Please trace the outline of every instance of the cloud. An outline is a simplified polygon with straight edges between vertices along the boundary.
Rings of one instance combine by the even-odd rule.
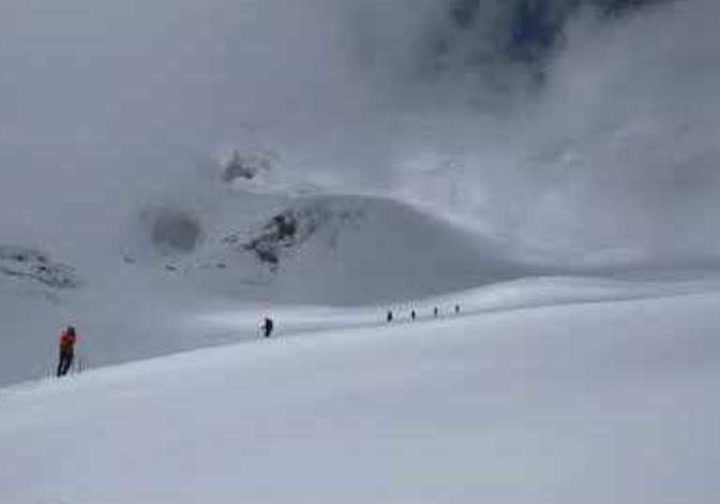
[[[220,147],[254,144],[278,152],[288,170],[351,190],[396,194],[526,246],[555,244],[556,253],[637,247],[659,254],[677,248],[678,235],[687,246],[676,254],[714,253],[717,248],[709,216],[717,213],[718,112],[714,95],[720,80],[715,22],[719,8],[710,0],[669,3],[618,19],[601,20],[586,11],[574,15],[557,47],[536,33],[528,40],[556,48],[533,60],[508,51],[518,20],[511,2],[470,3],[464,18],[442,0],[309,0],[301,3],[282,0],[152,0],[69,0],[56,5],[43,0],[26,0],[0,6],[0,152],[2,237],[31,236],[39,240],[92,235],[113,227],[144,206],[150,194],[186,190],[201,179],[197,173]],[[557,20],[570,15],[562,1],[542,15]]]

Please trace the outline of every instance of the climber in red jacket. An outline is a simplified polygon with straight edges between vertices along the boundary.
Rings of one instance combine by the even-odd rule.
[[[77,339],[75,328],[72,326],[68,326],[63,332],[60,339],[59,352],[60,350],[57,372],[58,377],[63,376],[67,373],[71,366],[74,358],[74,349]]]

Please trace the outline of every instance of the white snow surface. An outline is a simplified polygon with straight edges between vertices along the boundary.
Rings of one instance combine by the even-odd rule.
[[[287,308],[287,325],[274,337],[94,370],[60,380],[29,382],[0,390],[0,501],[7,503],[229,503],[476,502],[521,503],[710,503],[720,499],[720,483],[715,475],[720,456],[718,447],[720,343],[716,332],[720,295],[712,283],[638,284],[566,278],[519,281],[414,304],[421,317],[415,323],[408,320],[409,305],[396,307],[398,320],[387,326],[373,310]],[[208,333],[242,326],[242,318],[228,310],[198,318],[194,323]],[[450,299],[463,305],[461,315],[451,313]],[[435,320],[430,309],[437,304],[442,310]]]
[[[94,367],[255,337],[259,320],[268,313],[278,317],[284,328],[293,328],[292,306],[371,306],[376,320],[381,306],[400,300],[422,298],[523,276],[532,269],[507,256],[500,243],[476,236],[411,206],[381,198],[327,194],[301,197],[253,194],[242,190],[200,186],[191,188],[184,197],[161,199],[130,226],[108,229],[106,238],[87,236],[76,254],[54,243],[36,254],[32,246],[24,253],[30,258],[47,256],[46,262],[18,261],[16,256],[26,248],[5,247],[7,260],[0,265],[0,333],[5,351],[0,354],[0,385],[48,375],[55,365],[58,335],[65,325],[77,326],[82,342],[80,353],[84,364]],[[288,212],[297,219],[297,232],[289,239],[271,241],[279,260],[276,265],[261,261],[246,245],[265,233],[274,216]],[[49,284],[32,267],[49,268],[56,257],[73,266],[78,285],[63,289]],[[243,320],[242,324],[210,330],[195,321],[228,312]],[[194,225],[198,228],[196,244],[187,250],[174,250],[167,245],[192,243]]]
[[[720,199],[717,0],[673,2],[598,25],[582,14],[570,24],[563,45],[547,64],[542,88],[509,96],[457,51],[439,51],[443,38],[466,47],[466,34],[431,21],[448,15],[447,0],[190,1],[13,0],[0,3],[0,380],[0,459],[0,504],[323,502],[455,503],[720,503],[717,472],[720,269],[716,216]],[[54,380],[59,332],[70,323],[79,329],[77,363],[89,371]],[[237,151],[253,176],[229,177],[211,153]],[[273,339],[260,339],[257,325],[267,314],[277,321]],[[517,2],[480,2],[500,14]]]

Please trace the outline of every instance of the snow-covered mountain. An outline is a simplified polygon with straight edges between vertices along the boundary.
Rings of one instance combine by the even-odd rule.
[[[163,250],[164,267],[180,276],[204,285],[209,289],[236,295],[243,300],[261,299],[282,302],[314,304],[375,304],[463,289],[529,274],[531,269],[510,258],[500,243],[486,240],[402,203],[374,197],[322,195],[288,198],[273,197],[271,204],[264,200],[261,212],[253,211],[249,199],[258,197],[241,192],[234,194],[215,222],[205,229],[189,215],[165,209],[150,219],[151,256]],[[130,262],[142,263],[147,254],[129,254]]]
[[[4,177],[0,189],[0,327],[7,350],[0,358],[0,382],[35,376],[47,371],[60,327],[72,322],[85,332],[90,361],[101,364],[197,346],[207,339],[188,321],[220,306],[266,306],[279,303],[380,305],[540,274],[610,274],[654,267],[664,277],[683,267],[701,277],[718,266],[714,216],[718,211],[717,84],[717,1],[693,0],[686,2],[559,0],[540,2],[401,0],[395,2],[311,0],[301,5],[278,0],[259,2],[161,0],[151,3],[79,0],[51,9],[44,0],[29,0],[0,6],[0,167]]]
[[[717,480],[718,366],[717,314],[720,288],[720,170],[719,49],[717,0],[271,0],[240,2],[233,0],[9,0],[0,8],[0,503],[189,502],[314,502],[712,503],[720,497]],[[75,374],[56,381],[58,335],[67,324],[79,329]],[[272,339],[261,338],[257,324],[269,315],[276,323]]]
[[[42,253],[16,246],[0,247],[0,293],[4,298],[2,322],[10,352],[2,354],[2,382],[47,374],[54,350],[54,340],[59,329],[71,322],[87,335],[83,344],[86,360],[94,365],[171,352],[216,342],[217,334],[194,333],[195,328],[179,321],[211,311],[214,306],[248,306],[289,304],[376,306],[378,311],[389,304],[525,276],[532,268],[508,257],[501,244],[486,240],[402,203],[379,198],[322,194],[299,196],[276,191],[261,194],[222,182],[215,185],[209,206],[196,203],[208,195],[191,197],[191,204],[176,197],[141,207],[132,225],[119,229],[118,248],[92,268],[72,268],[54,262]],[[250,329],[262,314],[256,309],[247,325]],[[235,337],[253,337],[252,328],[247,334]]]

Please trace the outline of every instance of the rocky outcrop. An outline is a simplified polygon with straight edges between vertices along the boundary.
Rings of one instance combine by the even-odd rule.
[[[40,283],[56,289],[71,289],[80,286],[80,281],[72,267],[54,261],[44,252],[28,247],[13,245],[0,245],[0,276]]]
[[[242,154],[237,151],[233,151],[232,155],[227,159],[221,162],[222,173],[221,174],[222,181],[226,183],[231,183],[237,180],[251,180],[255,178],[260,174],[267,173],[270,169],[271,163],[269,154],[263,153],[246,153]]]
[[[352,208],[334,207],[330,202],[312,201],[298,207],[287,209],[280,213],[275,215],[267,222],[247,241],[241,244],[242,250],[253,253],[259,261],[270,266],[273,270],[277,268],[283,256],[287,255],[298,248],[321,229],[328,231],[331,237],[342,229],[342,224],[358,216],[361,210]],[[234,234],[223,239],[227,243],[237,243],[241,240]]]

